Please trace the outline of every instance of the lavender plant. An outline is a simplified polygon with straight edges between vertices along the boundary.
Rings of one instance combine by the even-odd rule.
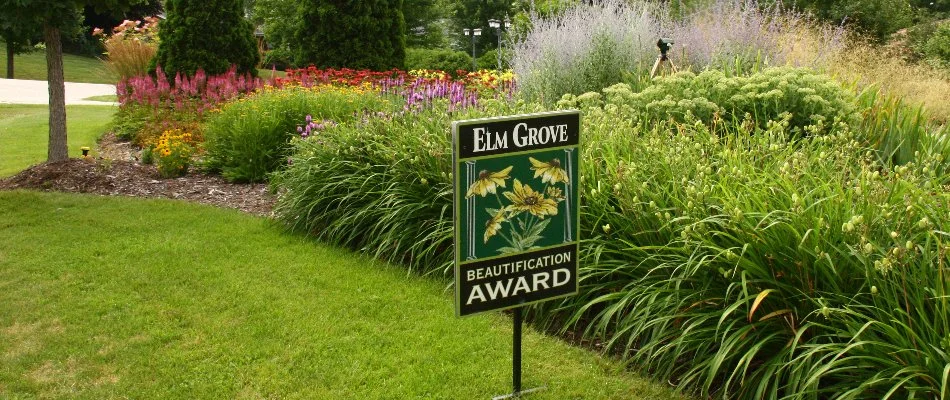
[[[718,0],[676,21],[670,19],[669,2],[657,5],[639,1],[606,0],[592,5],[582,2],[554,17],[530,16],[531,27],[513,47],[512,67],[519,78],[519,87],[526,98],[552,104],[565,93],[578,94],[599,89],[635,77],[640,78],[649,73],[659,53],[654,43],[661,37],[673,38],[675,45],[670,55],[673,62],[683,69],[702,70],[708,68],[720,68],[731,74],[740,74],[770,65],[822,66],[844,47],[843,30],[816,25],[801,14],[785,11],[778,7],[764,8],[755,0]]]

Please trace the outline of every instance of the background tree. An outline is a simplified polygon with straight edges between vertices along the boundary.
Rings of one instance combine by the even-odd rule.
[[[275,66],[279,68],[284,68],[292,64],[296,47],[294,41],[294,37],[297,27],[301,22],[296,10],[296,0],[248,0],[246,7],[248,17],[252,24],[263,31],[265,40],[270,48],[264,56],[263,65],[267,67]]]
[[[193,75],[199,68],[210,74],[218,74],[226,72],[232,65],[236,66],[238,72],[242,74],[249,73],[256,76],[256,68],[260,60],[252,24],[245,17],[244,0],[167,0],[165,4],[166,18],[161,24],[159,35],[160,43],[152,68],[159,66],[171,77],[180,72],[185,75]]]
[[[406,41],[407,47],[414,48],[425,48],[432,49],[449,47],[445,32],[448,28],[448,5],[445,0],[404,0],[403,11],[407,30]]]
[[[42,27],[44,41],[46,45],[47,71],[49,91],[49,130],[48,161],[53,162],[68,159],[65,100],[65,89],[62,58],[62,31],[78,28],[82,7],[89,5],[103,12],[122,12],[132,5],[141,3],[143,0],[0,0],[0,14],[4,20],[14,18],[26,23]]]
[[[301,23],[296,27],[295,38],[296,46],[295,61],[298,66],[313,64],[321,68],[334,67],[366,68],[376,70],[384,70],[403,67],[405,60],[405,23],[402,9],[404,0],[310,0],[301,2],[297,9]]]
[[[913,20],[913,9],[909,0],[796,0],[792,2],[783,2],[812,12],[820,19],[833,23],[849,26],[882,42],[891,34],[912,24]]]
[[[6,49],[6,79],[14,79],[14,56],[17,54],[23,54],[33,50],[32,44],[34,39],[41,35],[41,32],[37,26],[21,19],[10,13],[0,13],[0,38],[4,41]]]

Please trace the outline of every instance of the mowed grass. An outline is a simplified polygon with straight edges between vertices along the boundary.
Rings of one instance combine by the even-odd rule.
[[[12,175],[34,164],[40,163],[46,160],[49,134],[48,123],[48,105],[0,105],[0,178]],[[94,148],[96,140],[108,127],[116,108],[112,106],[67,106],[67,141],[70,157],[77,157],[81,155],[80,147],[87,146]]]
[[[94,83],[116,84],[116,78],[106,67],[105,63],[100,59],[69,54],[63,54],[64,76],[67,82]],[[29,53],[14,56],[14,79],[47,80],[47,68],[45,51],[36,51]],[[7,70],[6,62],[2,62],[0,68],[1,73],[0,78],[6,78]],[[5,55],[6,44],[2,43]]]
[[[511,321],[498,312],[457,319],[443,283],[406,275],[405,271],[343,250],[320,245],[299,236],[288,235],[268,221],[235,212],[180,202],[27,192],[0,192],[0,301],[0,398],[149,398],[464,399],[487,398],[510,390]],[[530,399],[660,399],[677,398],[668,388],[623,371],[622,365],[527,329],[524,346],[524,387],[548,386]]]

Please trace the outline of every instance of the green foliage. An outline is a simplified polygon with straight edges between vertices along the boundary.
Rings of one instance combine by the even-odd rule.
[[[849,123],[854,120],[854,95],[829,77],[816,74],[806,69],[784,67],[770,69],[746,76],[729,77],[716,70],[708,70],[698,74],[683,72],[671,76],[657,78],[651,86],[635,94],[627,84],[618,84],[603,90],[603,101],[612,106],[627,109],[636,121],[651,123],[670,121],[677,123],[700,121],[710,126],[723,126],[727,128],[748,119],[759,129],[766,129],[770,121],[782,121],[796,136],[806,133],[824,133],[838,121]],[[577,96],[566,94],[559,103],[562,108],[601,104],[601,94],[594,92]]]
[[[431,49],[409,48],[406,53],[406,70],[413,70],[425,69],[432,70],[441,70],[451,74],[455,74],[457,70],[464,70],[468,71],[472,69],[472,63],[471,56],[462,51],[457,51],[446,49]]]
[[[358,69],[385,70],[396,68],[403,68],[405,61],[405,23],[402,11],[403,0],[341,1],[309,0],[299,3],[297,10],[303,23],[296,26],[295,37],[295,63],[301,66],[313,64],[320,68],[332,67],[336,68],[345,67]]]
[[[498,69],[498,49],[493,49],[487,51],[477,59],[478,69],[483,69],[494,70]],[[511,68],[510,63],[510,57],[511,55],[509,51],[503,51],[501,59],[501,69],[506,70]]]
[[[451,19],[454,25],[451,33],[455,40],[456,48],[472,50],[472,36],[463,35],[463,29],[482,29],[481,34],[475,38],[477,54],[482,54],[489,49],[497,48],[498,39],[496,30],[487,24],[490,19],[502,20],[509,15],[514,15],[512,7],[513,0],[458,0],[451,3],[453,8]]]
[[[950,23],[943,23],[938,26],[922,47],[923,53],[926,57],[947,68],[950,68]]]
[[[205,160],[207,169],[221,172],[226,179],[233,181],[264,181],[270,173],[287,164],[291,139],[298,136],[297,127],[305,124],[306,115],[310,115],[317,120],[327,119],[337,123],[356,118],[359,112],[385,110],[392,106],[390,102],[374,93],[355,90],[326,87],[305,88],[296,87],[280,90],[263,91],[225,105],[220,112],[209,117],[203,128],[207,155]]]
[[[889,166],[909,164],[923,158],[940,160],[930,167],[937,176],[950,175],[950,127],[945,125],[941,127],[934,126],[921,106],[908,106],[902,99],[887,95],[877,88],[872,86],[867,88],[858,95],[857,104],[862,116],[856,130],[863,134],[869,144],[876,150],[882,163]]]
[[[850,26],[879,40],[884,40],[891,34],[903,28],[910,26],[912,22],[913,10],[909,0],[798,0],[796,4],[812,11],[818,18],[834,24],[843,24]]]
[[[444,32],[444,21],[447,16],[447,7],[443,7],[440,0],[403,0],[403,11],[407,31],[406,44],[409,47],[432,48],[445,48],[448,44]]]
[[[444,106],[429,110],[341,124],[326,131],[321,140],[302,140],[295,143],[292,166],[274,176],[271,184],[283,192],[275,208],[275,214],[293,230],[315,235],[322,240],[369,252],[382,259],[409,264],[409,268],[423,274],[452,275],[452,194],[450,138],[446,134],[450,121],[489,115],[516,114],[540,109],[523,106],[516,108],[493,102],[486,111],[470,111],[454,115],[447,113]]]
[[[605,89],[605,99],[591,93],[572,100],[583,112],[582,227],[581,294],[532,307],[531,316],[545,329],[575,332],[657,376],[706,397],[752,399],[870,398],[937,398],[950,390],[947,381],[950,293],[950,237],[938,228],[950,224],[946,209],[950,196],[943,185],[948,178],[941,153],[920,151],[905,165],[890,165],[873,151],[877,144],[847,123],[821,123],[801,97],[821,94],[827,120],[851,118],[854,100],[823,78],[810,77],[790,68],[745,81],[738,89],[753,95],[771,92],[766,77],[784,76],[790,88],[816,90],[790,96],[790,105],[807,115],[797,123],[793,114],[757,109],[752,113],[765,121],[726,118],[711,127],[687,115],[671,123],[653,123],[632,101],[633,92]],[[484,109],[452,115],[438,110],[342,124],[324,133],[324,141],[297,141],[291,166],[271,181],[282,193],[274,212],[292,229],[402,263],[419,273],[452,274],[452,170],[449,139],[445,134],[451,120],[539,111],[539,105],[488,103]],[[702,83],[693,78],[694,93],[725,83]],[[823,135],[800,135],[817,129],[795,125],[818,122]],[[670,93],[686,94],[686,87],[670,87]]]
[[[158,52],[151,65],[151,71],[160,66],[168,76],[173,77],[178,73],[190,76],[200,69],[211,75],[222,74],[234,65],[239,74],[250,74],[256,76],[256,67],[260,59],[251,24],[244,17],[243,1],[235,0],[168,0],[166,4],[166,19],[161,23]]]

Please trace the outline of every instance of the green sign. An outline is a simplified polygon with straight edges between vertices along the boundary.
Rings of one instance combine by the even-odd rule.
[[[578,221],[578,199],[580,115],[577,110],[460,121],[453,122],[455,195],[456,312],[460,316],[485,311],[509,308],[577,293]]]

